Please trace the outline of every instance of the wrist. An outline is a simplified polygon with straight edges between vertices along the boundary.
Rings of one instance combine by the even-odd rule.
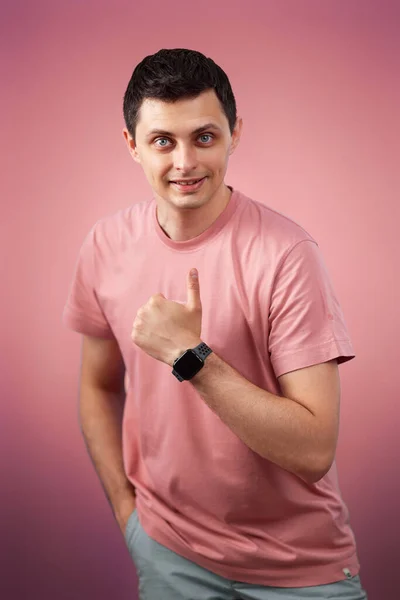
[[[180,341],[171,354],[167,363],[169,366],[173,367],[175,360],[181,356],[186,350],[195,348],[197,346],[202,343],[201,337],[194,336],[193,337],[189,337],[183,341]]]
[[[110,497],[111,502],[115,515],[121,512],[125,512],[126,508],[136,503],[136,496],[135,489],[131,483],[127,480],[126,484],[117,491],[115,491]]]
[[[199,339],[195,341],[181,353],[177,356],[172,365],[172,374],[177,378],[179,382],[188,381],[192,380],[199,371],[203,369],[208,356],[212,353],[212,349],[204,342]]]
[[[117,521],[120,525],[125,523],[136,507],[136,497],[134,493],[130,492],[124,496],[119,498],[118,502],[113,506],[114,510],[114,514]]]
[[[213,351],[206,359],[204,362],[204,365],[200,370],[190,381],[194,384],[199,384],[209,376],[208,374],[211,369],[215,368],[215,365],[218,364],[218,357]]]

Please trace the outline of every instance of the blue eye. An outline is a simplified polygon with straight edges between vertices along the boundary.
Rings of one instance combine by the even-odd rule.
[[[171,141],[167,138],[157,138],[154,142],[155,145],[160,148],[166,148],[170,145]],[[198,139],[202,144],[208,144],[212,141],[214,136],[210,134],[201,134]]]
[[[157,142],[166,142],[170,141],[166,138],[160,138],[156,140],[155,141],[155,142],[158,146],[163,148],[166,147],[167,144],[160,144]]]

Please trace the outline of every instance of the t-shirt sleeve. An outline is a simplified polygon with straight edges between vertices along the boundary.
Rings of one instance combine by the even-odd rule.
[[[113,333],[100,304],[96,291],[96,286],[99,275],[99,264],[97,263],[95,254],[96,246],[95,225],[85,239],[81,247],[70,287],[69,293],[62,317],[62,321],[65,326],[80,333],[96,337],[111,339],[114,337]]]
[[[339,364],[355,357],[342,312],[331,283],[319,248],[316,242],[311,240],[304,240],[297,243],[286,256],[277,271],[272,289],[269,319],[269,348],[270,358],[276,377],[291,371],[328,361],[336,358]]]

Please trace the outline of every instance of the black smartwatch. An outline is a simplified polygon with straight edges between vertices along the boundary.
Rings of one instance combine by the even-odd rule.
[[[201,369],[204,365],[205,358],[212,352],[211,348],[202,342],[199,345],[192,349],[188,349],[179,357],[174,361],[172,373],[180,382],[192,379]]]

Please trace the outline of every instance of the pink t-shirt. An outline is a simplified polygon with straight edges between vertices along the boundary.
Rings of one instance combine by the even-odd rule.
[[[335,463],[322,480],[310,485],[250,450],[209,408],[189,381],[181,383],[172,375],[170,367],[148,356],[134,345],[130,337],[137,310],[154,294],[160,292],[170,300],[186,302],[186,274],[192,266],[199,270],[203,315],[201,339],[249,381],[279,396],[278,375],[336,358],[340,364],[354,356],[345,323],[318,247],[310,235],[290,219],[234,190],[226,209],[207,230],[194,239],[177,243],[166,236],[157,221],[155,200],[141,202],[97,222],[82,245],[63,320],[67,326],[86,335],[117,339],[125,362],[127,395],[123,427],[123,452],[127,476],[136,489],[138,514],[143,527],[151,537],[179,554],[216,573],[233,580],[272,586],[293,587],[323,584],[344,579],[344,568],[357,575],[359,567],[353,534],[348,522],[348,512],[339,493]]]

